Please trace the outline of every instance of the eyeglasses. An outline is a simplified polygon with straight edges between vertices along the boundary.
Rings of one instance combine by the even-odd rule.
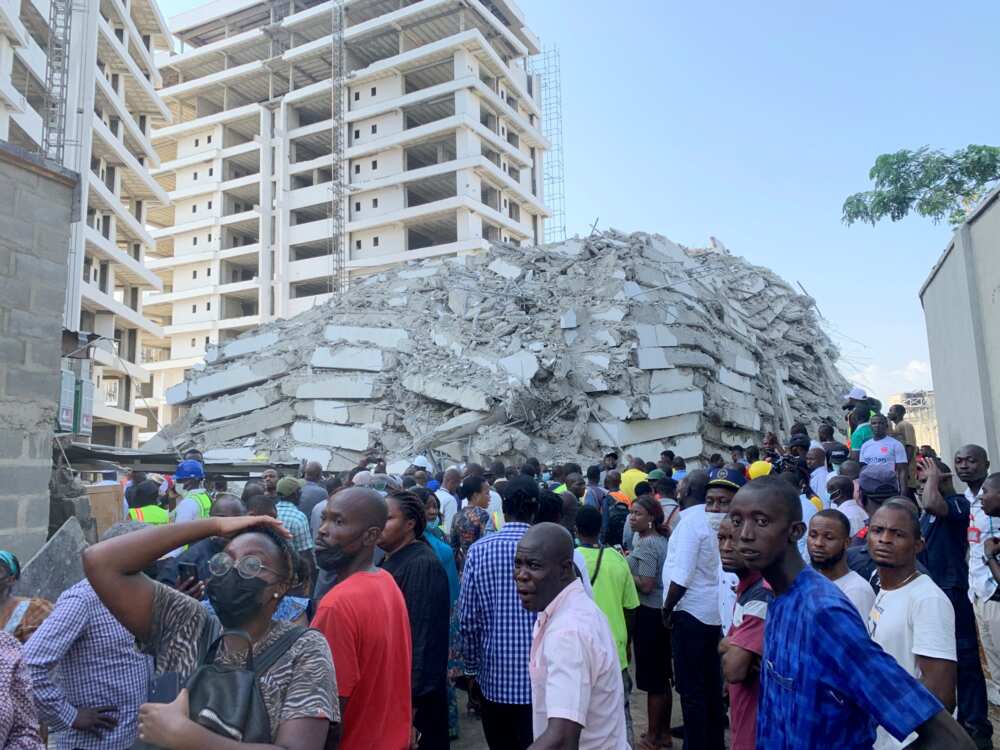
[[[262,569],[280,576],[279,572],[264,565],[258,557],[251,555],[245,556],[235,561],[223,551],[213,556],[208,562],[208,567],[212,576],[219,577],[224,576],[235,567],[239,576],[247,580],[257,578]]]

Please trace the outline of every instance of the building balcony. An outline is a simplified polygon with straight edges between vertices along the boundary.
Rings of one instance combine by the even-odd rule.
[[[254,128],[259,127],[261,104],[253,103],[170,125],[153,130],[152,138],[153,144],[176,140],[196,131],[204,130],[216,125],[224,125],[232,127],[242,121],[252,122]]]
[[[150,321],[140,313],[121,303],[112,296],[101,291],[97,285],[84,281],[80,282],[82,308],[95,312],[109,312],[113,314],[129,327],[139,329],[155,337],[159,338],[163,336],[163,329]]]
[[[123,68],[129,73],[122,76],[125,92],[124,98],[130,111],[157,115],[165,123],[170,123],[172,116],[164,101],[158,95],[152,83],[146,76],[118,38],[111,27],[103,17],[97,16],[98,33],[98,56],[108,64]]]
[[[128,51],[131,56],[138,61],[149,75],[154,88],[159,88],[162,84],[160,73],[154,62],[151,52],[146,47],[139,31],[129,11],[121,0],[108,0],[114,8],[124,28],[129,40]]]
[[[117,220],[117,239],[137,242],[151,247],[154,243],[153,237],[147,232],[145,228],[129,211],[117,196],[93,173],[88,173],[86,182],[89,188],[89,204],[96,209],[113,212]]]
[[[154,170],[159,166],[160,162],[159,156],[147,135],[141,131],[134,117],[128,110],[123,99],[115,92],[110,83],[103,75],[99,74],[95,76],[96,86],[96,98],[99,103],[110,109],[113,114],[121,121],[129,136],[138,146],[144,156],[147,169]]]
[[[107,405],[99,395],[93,399],[93,417],[95,422],[103,422],[130,426],[140,428],[145,428],[147,424],[147,419],[143,416],[125,410],[114,406]]]
[[[167,194],[121,140],[113,134],[109,127],[99,118],[95,116],[92,121],[93,131],[96,137],[92,147],[93,154],[118,167],[123,189],[132,198],[164,204],[168,204],[170,200]]]
[[[164,99],[179,99],[191,96],[207,90],[269,73],[265,61],[259,60],[239,65],[164,88],[160,92]]]
[[[0,0],[0,35],[6,36],[12,45],[16,47],[25,45],[30,37],[20,19],[20,3],[13,0]]]
[[[96,229],[85,224],[83,231],[88,255],[112,262],[116,265],[116,274],[121,277],[131,285],[139,287],[149,287],[156,290],[162,289],[163,284],[161,279],[154,273],[153,269],[137,260],[117,246],[117,244],[106,238]]]
[[[130,377],[142,383],[150,382],[151,378],[150,372],[142,365],[127,361],[113,352],[109,351],[101,346],[95,346],[91,349],[93,361],[104,369]]]

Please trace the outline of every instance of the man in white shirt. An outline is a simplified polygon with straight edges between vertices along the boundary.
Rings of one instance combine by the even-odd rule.
[[[607,618],[584,591],[574,569],[572,536],[560,525],[540,522],[528,530],[518,542],[514,559],[514,577],[518,595],[524,608],[539,615],[534,626],[529,662],[535,747],[572,747],[581,750],[628,750],[628,746],[618,651]]]
[[[1000,588],[992,571],[993,565],[986,550],[986,544],[989,539],[1000,538],[1000,519],[987,511],[991,508],[984,507],[983,497],[989,490],[987,480],[990,463],[985,449],[977,445],[965,445],[957,451],[954,458],[955,474],[968,486],[964,493],[970,503],[969,550],[969,592],[975,609],[978,628],[990,675],[987,684],[988,699],[995,705],[1000,705]],[[989,486],[993,485],[992,477]]]
[[[435,493],[439,500],[441,519],[441,526],[446,535],[450,535],[452,523],[459,509],[459,501],[455,493],[462,480],[461,472],[456,468],[452,467],[445,471],[442,480],[441,486]]]
[[[868,629],[872,639],[943,703],[947,711],[953,711],[956,703],[957,657],[953,606],[928,575],[920,574],[916,567],[917,555],[923,547],[918,517],[909,501],[891,500],[881,506],[871,518],[867,542],[871,556],[878,567],[881,588],[868,617]],[[901,743],[879,726],[875,750],[886,750],[904,747],[915,735]]]
[[[817,513],[810,521],[807,533],[807,545],[811,566],[838,587],[857,609],[863,620],[867,621],[875,596],[875,592],[867,581],[855,572],[849,569],[846,560],[846,552],[851,540],[849,521],[843,513],[835,509],[827,509]]]
[[[809,484],[813,494],[821,500],[824,509],[830,508],[831,503],[827,487],[827,483],[829,475],[826,452],[822,447],[808,449],[806,456],[806,465],[810,472]]]
[[[720,562],[717,536],[708,523],[704,506],[708,481],[708,473],[698,470],[687,473],[685,496],[681,499],[681,519],[671,536],[664,568],[665,584],[664,619],[672,624],[671,642],[674,664],[675,686],[680,696],[685,730],[685,745],[710,750],[722,750],[725,713],[722,703],[721,665],[718,647],[721,636],[721,621],[719,609]]]
[[[853,479],[839,475],[828,478],[827,487],[832,506],[838,510],[848,519],[850,530],[849,537],[853,538],[867,525],[868,515],[854,497],[855,484]]]
[[[873,438],[860,447],[859,460],[863,468],[870,467],[867,471],[883,482],[896,484],[898,490],[906,491],[908,461],[905,447],[896,439],[888,436],[889,423],[883,414],[876,414],[868,420],[873,433]]]

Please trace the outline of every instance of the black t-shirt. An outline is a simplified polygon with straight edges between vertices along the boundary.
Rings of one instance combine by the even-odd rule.
[[[417,697],[445,687],[449,646],[450,593],[447,575],[437,556],[426,542],[418,540],[387,557],[380,566],[392,575],[404,596],[410,621],[413,648],[412,695]]]
[[[850,451],[845,444],[834,441],[822,442],[822,446],[826,453],[828,462],[834,465],[839,465],[848,459]]]
[[[918,555],[918,559],[926,565],[935,584],[942,589],[967,589],[969,573],[967,560],[968,550],[968,534],[970,503],[964,495],[951,495],[944,498],[948,506],[948,513],[944,516],[936,517],[925,511],[921,517],[921,532],[925,542],[925,549]]]

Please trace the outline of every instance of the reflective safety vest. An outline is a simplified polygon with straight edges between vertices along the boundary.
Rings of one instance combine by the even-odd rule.
[[[129,519],[142,522],[153,525],[165,525],[169,523],[169,512],[165,509],[157,505],[148,505],[140,508],[133,508],[129,510]]]
[[[192,498],[198,502],[200,513],[200,518],[204,519],[208,519],[210,516],[212,501],[210,497],[206,491],[202,489],[197,489],[189,492],[186,497]]]

